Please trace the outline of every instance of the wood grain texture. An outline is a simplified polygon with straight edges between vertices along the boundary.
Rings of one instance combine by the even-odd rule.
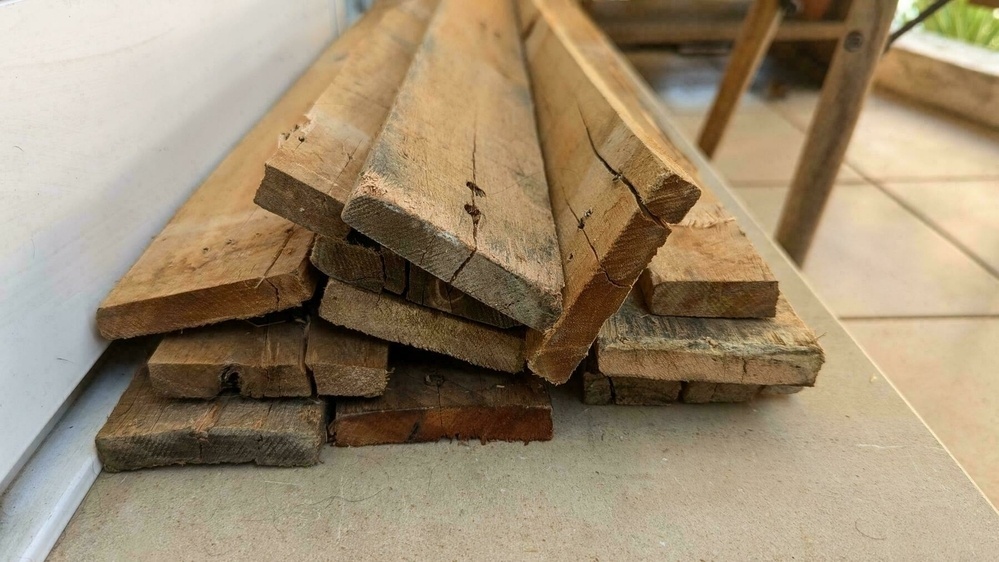
[[[327,79],[325,90],[300,124],[287,128],[286,139],[279,150],[266,163],[266,170],[256,195],[256,202],[261,206],[323,236],[342,239],[350,229],[341,219],[343,206],[360,173],[372,142],[382,126],[437,4],[437,0],[390,0],[377,3],[340,41],[338,71]]]
[[[313,376],[316,392],[320,396],[372,397],[381,395],[385,390],[388,379],[388,343],[362,334],[334,326],[320,319],[316,319],[310,325],[305,362]]]
[[[247,321],[233,321],[165,336],[148,361],[150,383],[155,391],[164,396],[179,398],[212,398],[225,391],[236,391],[241,395],[254,398],[271,397],[307,397],[313,394],[312,384],[304,362],[306,326],[305,320],[295,321],[283,321],[257,326]]]
[[[775,385],[771,386],[694,382],[688,383],[677,381],[656,380],[632,377],[610,377],[585,370],[582,374],[582,400],[585,404],[596,405],[662,406],[680,402],[692,404],[748,402],[758,396],[794,394],[804,387]]]
[[[521,11],[529,20],[521,25],[527,34],[525,50],[537,108],[538,124],[566,283],[563,293],[563,313],[548,331],[531,331],[528,336],[528,364],[534,372],[558,384],[565,382],[584,357],[605,320],[615,312],[669,233],[668,223],[680,222],[699,196],[689,164],[655,124],[640,93],[646,87],[614,48],[572,1],[522,0]]]
[[[310,257],[311,263],[321,272],[332,278],[376,293],[386,289],[398,295],[405,291],[407,263],[393,253],[352,230],[346,237],[335,238],[324,236],[317,236]]]
[[[113,339],[173,331],[239,318],[249,318],[297,306],[313,296],[317,282],[307,260],[314,234],[254,205],[253,195],[262,178],[262,163],[276,151],[275,140],[281,132],[289,130],[337,74],[345,60],[343,51],[360,38],[357,31],[350,31],[328,48],[219,165],[176,214],[104,300],[97,312],[97,326],[102,336]]]
[[[482,2],[443,0],[380,134],[370,152],[361,179],[348,199],[342,217],[348,224],[428,272],[500,312],[526,325],[544,329],[552,324],[561,311],[563,277],[541,152],[538,144],[531,93],[525,70],[513,7],[509,0]]]
[[[386,293],[376,294],[332,279],[327,283],[318,314],[329,322],[384,340],[435,352],[460,359],[472,364],[503,372],[514,373],[521,371],[524,365],[524,339],[522,330],[504,330],[451,315],[412,303],[402,298]]]
[[[402,351],[393,358],[393,371],[388,388],[382,397],[372,400],[342,400],[337,403],[335,417],[330,429],[336,446],[357,446],[398,443],[432,442],[442,439],[478,439],[485,443],[491,441],[549,441],[553,434],[552,409],[547,391],[540,380],[526,375],[504,375],[428,354]]]
[[[520,326],[520,323],[498,312],[416,266],[410,266],[409,271],[409,279],[406,297],[409,301],[454,315],[500,328],[510,328]]]
[[[770,319],[708,319],[656,316],[649,313],[635,293],[602,328],[596,347],[597,364],[600,373],[610,376],[626,376],[662,380],[763,385],[785,385],[812,386],[825,359],[813,333],[797,316],[783,296],[778,302],[776,318]]]
[[[653,314],[709,318],[766,318],[775,316],[779,293],[777,280],[737,223],[735,219],[709,191],[704,190],[699,200],[680,224],[673,225],[669,242],[660,249],[640,278],[639,283],[648,308]]]
[[[154,391],[149,381],[147,372],[145,368],[139,371],[96,438],[98,456],[105,470],[111,472],[170,465],[236,463],[252,463],[269,466],[308,466],[318,463],[320,447],[326,442],[326,405],[324,401],[312,399],[251,400],[229,395],[209,400],[183,400],[164,398]]]

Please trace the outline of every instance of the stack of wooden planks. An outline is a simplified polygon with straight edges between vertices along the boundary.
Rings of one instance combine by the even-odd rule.
[[[821,362],[821,348],[779,294],[773,276],[717,200],[697,187],[696,173],[657,125],[657,104],[620,56],[571,0],[381,0],[328,49],[192,195],[108,296],[96,314],[100,333],[110,339],[165,334],[96,439],[106,469],[123,470],[171,464],[242,462],[284,466],[314,465],[326,440],[342,446],[421,442],[449,438],[530,442],[551,439],[554,425],[547,384],[564,384],[578,371],[589,403],[642,404],[730,401],[812,385]]]

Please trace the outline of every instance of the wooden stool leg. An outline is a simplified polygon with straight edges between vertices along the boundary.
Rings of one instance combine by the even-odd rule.
[[[713,156],[732,116],[771,44],[783,17],[784,13],[779,0],[755,0],[740,30],[722,81],[706,121],[701,131],[698,143],[701,149],[709,159]]]
[[[796,263],[801,264],[805,258],[824,208],[843,160],[871,84],[876,65],[884,49],[898,0],[853,0],[846,19],[846,35],[840,40],[823,85],[822,91],[787,199],[784,205],[776,235],[776,239]]]

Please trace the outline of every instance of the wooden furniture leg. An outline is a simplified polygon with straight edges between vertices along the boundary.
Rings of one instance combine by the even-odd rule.
[[[780,0],[755,0],[741,28],[719,89],[705,123],[701,131],[698,145],[708,158],[713,157],[730,120],[772,42],[784,15]]]
[[[823,85],[822,91],[787,199],[784,205],[776,235],[776,239],[799,266],[805,258],[855,128],[877,64],[886,43],[898,0],[854,0],[846,16],[847,32],[840,40]]]

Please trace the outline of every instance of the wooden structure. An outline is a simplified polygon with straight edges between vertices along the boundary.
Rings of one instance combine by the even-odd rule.
[[[848,8],[822,91],[776,232],[776,239],[798,264],[803,262],[840,168],[873,78],[875,67],[884,49],[898,0],[853,0]],[[710,157],[718,146],[730,119],[778,30],[783,17],[779,0],[754,0],[750,13],[744,22],[736,42],[721,86],[700,135],[699,143],[703,151]]]

